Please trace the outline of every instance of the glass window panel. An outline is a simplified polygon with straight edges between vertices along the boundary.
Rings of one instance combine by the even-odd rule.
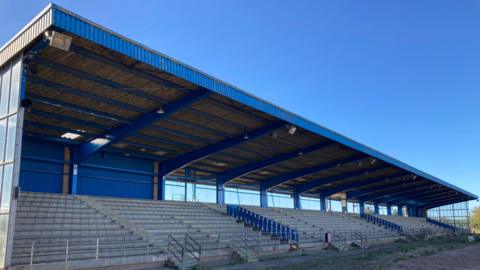
[[[6,246],[8,230],[8,221],[9,217],[8,214],[2,214],[4,215],[0,215],[0,265],[4,265],[5,261]]]
[[[2,86],[0,96],[0,116],[3,116],[7,114],[8,108],[9,91],[10,85],[10,73],[11,75],[10,69],[7,69],[2,76]]]
[[[0,161],[1,163],[4,159],[5,143],[5,142],[7,123],[7,119],[2,119],[4,120],[0,120]]]
[[[13,161],[14,157],[15,144],[16,134],[17,119],[17,115],[14,115],[8,118],[7,137],[5,151],[5,162],[12,161]]]
[[[3,167],[5,166],[1,165],[0,168],[0,187],[2,186],[3,180]],[[1,187],[0,189],[0,199],[1,197]],[[1,198],[0,200],[1,202]]]
[[[0,212],[1,214],[9,212],[11,195],[12,191],[11,192],[12,184],[13,168],[13,164],[8,164],[4,166],[4,170],[2,188],[2,195],[0,205]]]
[[[8,112],[11,113],[16,112],[17,108],[18,108],[20,87],[21,73],[22,73],[21,68],[21,61],[17,61],[17,63],[13,65],[11,77],[10,97],[9,108]]]

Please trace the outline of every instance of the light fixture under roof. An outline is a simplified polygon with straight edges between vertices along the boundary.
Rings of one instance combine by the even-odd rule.
[[[49,45],[55,48],[65,51],[69,51],[71,45],[72,39],[71,37],[61,33],[54,31],[50,34],[47,34],[47,37],[50,41]]]
[[[243,138],[244,140],[248,140],[249,138],[249,136],[246,132]]]
[[[68,132],[64,133],[62,136],[61,134],[61,138],[63,138],[73,140],[78,138],[82,136],[79,134]]]
[[[370,162],[372,165],[376,163],[377,159],[373,158],[370,158]]]
[[[167,154],[167,152],[162,150],[160,150],[153,153],[153,154],[157,155],[162,156],[166,154]]]
[[[291,135],[294,135],[296,133],[297,127],[293,125],[290,125],[288,129],[288,133]]]
[[[161,107],[159,107],[156,112],[159,114],[164,114],[165,112],[165,110]]]

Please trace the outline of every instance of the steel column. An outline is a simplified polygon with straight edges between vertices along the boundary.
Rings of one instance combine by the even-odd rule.
[[[294,209],[300,209],[302,208],[301,203],[300,194],[298,192],[294,191],[293,194]]]
[[[263,188],[260,188],[260,206],[264,208],[267,208],[268,206],[268,202],[267,189]]]
[[[397,205],[397,215],[399,216],[403,216],[403,206]]]
[[[388,205],[386,206],[387,208],[387,215],[390,216],[392,215],[391,206],[392,205]]]
[[[225,204],[225,188],[223,183],[218,181],[216,183],[216,203],[219,204]]]
[[[364,215],[365,213],[365,205],[364,201],[359,201],[359,209],[360,215]]]
[[[322,195],[320,195],[320,211],[322,212],[326,212],[327,206],[326,208],[327,202],[327,197]]]
[[[374,213],[377,215],[381,214],[379,212],[379,204],[378,203],[374,203]]]

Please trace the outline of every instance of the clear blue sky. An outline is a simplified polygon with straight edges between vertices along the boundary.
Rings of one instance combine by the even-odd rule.
[[[88,1],[79,1],[57,1],[56,3],[100,24],[288,109],[476,194],[480,193],[480,1],[459,1],[356,1],[276,1]],[[48,1],[2,0],[0,4],[0,43],[4,43],[46,5]]]

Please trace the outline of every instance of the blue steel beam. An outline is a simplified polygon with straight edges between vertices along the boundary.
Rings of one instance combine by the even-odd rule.
[[[53,107],[66,109],[80,113],[89,115],[108,120],[125,124],[129,124],[130,122],[129,120],[123,117],[99,111],[94,109],[86,108],[57,100],[29,93],[27,97],[34,102],[45,104]]]
[[[122,125],[109,131],[105,134],[99,136],[81,144],[78,150],[78,162],[81,162],[97,151],[106,146],[116,142],[155,122],[168,117],[182,109],[189,106],[194,103],[207,97],[210,93],[206,90],[198,90],[191,94],[183,97],[176,101],[170,103],[162,107],[163,112],[159,113],[157,109],[141,116],[128,125]]]
[[[403,198],[409,198],[415,196],[419,196],[423,194],[435,192],[442,192],[444,191],[443,187],[441,188],[431,188],[433,187],[427,185],[422,187],[405,190],[387,194],[383,196],[385,197],[394,195],[399,196]]]
[[[395,196],[397,197],[388,198],[388,203],[392,203],[394,204],[408,200],[412,200],[423,201],[425,197],[423,196],[414,196],[416,197],[410,196]],[[446,193],[448,194],[448,192],[440,192],[441,193],[437,193],[431,194],[432,199],[433,198],[437,197],[438,198],[445,196]],[[430,194],[425,194],[430,196]]]
[[[368,194],[357,196],[356,197],[357,199],[368,200],[368,201],[375,200],[378,198],[381,198],[387,196],[395,195],[401,193],[405,191],[411,191],[411,188],[420,188],[422,187],[432,185],[430,184],[418,185],[418,182],[415,183],[400,185],[393,186],[386,190],[381,192],[376,192],[372,194]],[[392,191],[392,189],[396,190],[398,191]],[[402,189],[403,190],[398,190],[398,189]]]
[[[81,71],[65,65],[47,60],[43,58],[44,59],[37,59],[36,61],[45,66],[55,69],[59,70],[66,74],[73,75],[76,77],[86,80],[92,81],[99,84],[104,85],[110,88],[118,90],[147,100],[159,102],[163,104],[167,102],[166,100],[158,96],[149,94],[144,91],[140,89],[135,89],[131,87],[127,87],[118,83],[114,82],[92,74]]]
[[[352,198],[354,199],[361,196],[372,195],[374,195],[371,193],[380,194],[390,194],[391,191],[396,192],[395,190],[404,185],[415,186],[415,187],[423,182],[417,181],[413,182],[410,180],[406,180],[402,178],[398,180],[391,182],[385,182],[385,184],[380,185],[365,189],[352,191],[347,192],[347,194],[348,198]],[[431,185],[431,183],[426,183],[426,185]]]
[[[455,199],[451,200],[441,201],[440,202],[429,204],[419,204],[418,207],[420,208],[424,208],[429,209],[441,206],[446,205],[463,202],[468,201],[468,199]]]
[[[393,179],[404,176],[409,175],[405,173],[400,173],[398,174],[392,175],[387,177],[383,177],[371,179],[368,179],[363,181],[359,181],[342,185],[341,186],[330,189],[324,191],[320,191],[320,195],[321,194],[325,196],[328,196],[351,189],[360,187],[384,181],[388,178]],[[348,196],[347,199],[351,199]]]
[[[61,84],[42,79],[30,74],[28,82],[52,89],[64,91],[72,94],[92,100],[96,100],[119,108],[128,110],[140,113],[144,113],[148,112],[145,109],[134,106],[124,102],[115,101],[115,100],[98,95],[94,94],[90,92],[71,87]]]
[[[343,160],[331,162],[299,170],[285,174],[276,176],[263,180],[260,184],[262,188],[268,189],[277,185],[279,185],[293,179],[309,175],[323,171],[332,169],[342,165],[350,163],[357,162],[365,158],[365,155],[357,155]],[[301,193],[304,191],[298,191]]]
[[[263,168],[289,160],[302,155],[321,150],[331,146],[335,144],[334,142],[326,142],[312,146],[287,153],[277,155],[273,157],[262,160],[249,163],[218,174],[217,177],[217,181],[221,183],[225,183],[231,180]]]
[[[436,197],[424,198],[420,201],[422,201],[426,203],[434,203],[440,200],[449,199],[460,198],[465,196],[461,194],[447,194],[440,196]]]
[[[188,89],[158,77],[141,71],[131,66],[128,66],[119,62],[110,59],[104,56],[91,51],[72,44],[70,48],[70,51],[87,58],[89,58],[106,65],[114,67],[128,73],[134,74],[136,76],[141,77],[145,79],[168,88],[172,88],[186,92],[191,91]]]
[[[298,192],[303,193],[316,188],[320,186],[332,183],[339,181],[346,180],[351,178],[363,176],[383,170],[390,167],[389,165],[383,165],[378,167],[367,170],[356,171],[330,177],[320,179],[308,182],[304,184],[298,185],[297,188]]]
[[[243,133],[235,137],[230,138],[212,145],[207,146],[203,148],[189,152],[187,153],[165,161],[160,164],[160,171],[162,175],[166,175],[193,162],[207,157],[213,154],[223,150],[237,145],[263,135],[285,124],[286,122],[280,121],[257,129],[249,132]]]

